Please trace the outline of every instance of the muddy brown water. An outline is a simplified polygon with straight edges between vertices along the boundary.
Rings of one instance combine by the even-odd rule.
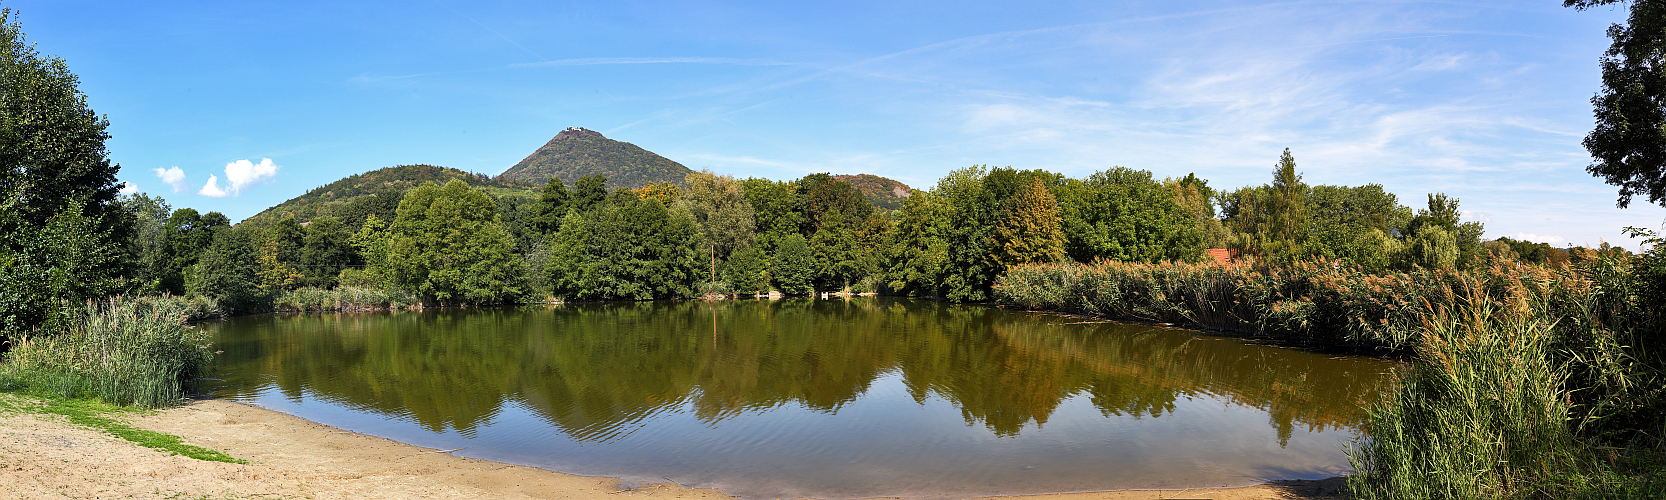
[[[1317,479],[1349,471],[1344,451],[1365,416],[1361,406],[1383,391],[1391,364],[1379,359],[1318,354],[1173,329],[966,305],[888,298],[799,300],[613,303],[471,310],[254,316],[207,323],[221,351],[213,393],[341,428],[470,456],[572,473],[720,488],[742,498],[961,497],[979,495],[1246,485],[1276,479]]]

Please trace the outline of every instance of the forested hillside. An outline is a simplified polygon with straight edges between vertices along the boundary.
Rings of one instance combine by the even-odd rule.
[[[501,196],[518,194],[529,197],[536,196],[535,191],[541,184],[529,183],[495,178],[451,168],[420,164],[388,167],[361,174],[355,174],[311,190],[302,195],[265,210],[239,223],[255,227],[265,227],[292,213],[299,221],[309,221],[321,215],[332,215],[343,220],[351,228],[356,229],[367,214],[374,213],[388,221],[404,192],[428,182],[443,184],[455,178],[478,188],[485,188]]]
[[[630,143],[609,139],[597,132],[581,128],[570,128],[564,130],[526,158],[498,176],[497,179],[532,182],[542,184],[553,178],[558,178],[567,183],[574,183],[582,176],[597,175],[606,177],[608,189],[636,188],[655,183],[681,184],[692,171],[683,165]]]
[[[902,207],[903,203],[912,191],[910,187],[898,181],[884,177],[870,174],[857,174],[853,175],[834,175],[834,179],[846,182],[857,188],[869,201],[877,207],[888,209],[897,209]]]

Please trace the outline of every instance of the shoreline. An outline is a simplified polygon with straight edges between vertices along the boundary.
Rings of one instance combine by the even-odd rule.
[[[154,450],[67,423],[55,415],[13,411],[0,413],[0,484],[10,485],[7,497],[32,498],[180,497],[195,498],[550,498],[616,500],[620,495],[720,500],[735,498],[714,489],[685,487],[671,482],[644,484],[633,489],[620,489],[618,478],[568,474],[532,467],[450,455],[447,450],[435,450],[328,426],[274,410],[228,400],[204,399],[130,418],[133,426],[180,436],[185,443],[222,451],[250,463],[240,464],[201,461]],[[1249,487],[1178,490],[1129,490],[984,498],[1031,498],[1039,500],[1083,500],[1214,499],[1225,500],[1338,498],[1342,477],[1313,481],[1278,481]],[[22,398],[1,393],[0,398]]]

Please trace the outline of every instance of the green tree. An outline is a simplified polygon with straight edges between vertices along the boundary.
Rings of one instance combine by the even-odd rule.
[[[552,177],[541,191],[538,201],[531,205],[528,216],[529,224],[539,235],[545,237],[560,230],[560,224],[567,211],[570,196],[563,181],[558,177]]]
[[[984,187],[983,180],[988,171],[983,165],[954,170],[941,179],[931,191],[945,203],[939,222],[942,228],[938,232],[941,241],[942,259],[935,279],[941,298],[954,302],[975,302],[988,300],[991,285],[999,271],[999,264],[992,259],[994,254],[988,246],[993,239],[993,223],[999,203]]]
[[[1593,158],[1586,171],[1619,188],[1617,207],[1626,208],[1634,195],[1645,195],[1650,203],[1666,204],[1666,105],[1661,104],[1666,98],[1666,2],[1648,0],[1629,2],[1618,0],[1565,0],[1564,6],[1580,9],[1622,2],[1630,8],[1627,24],[1613,24],[1607,31],[1613,43],[1600,59],[1603,86],[1592,99],[1596,125],[1582,142]]]
[[[1231,244],[1232,233],[1216,216],[1214,201],[1217,197],[1217,191],[1207,185],[1207,181],[1189,173],[1186,177],[1178,179],[1164,179],[1163,184],[1170,192],[1176,204],[1183,208],[1191,216],[1203,238],[1203,248],[1225,248]]]
[[[200,215],[195,209],[182,208],[174,211],[169,217],[164,226],[165,238],[165,252],[168,264],[162,271],[161,284],[162,291],[177,294],[183,294],[187,291],[185,285],[189,273],[201,253],[209,247],[215,236],[214,227],[229,227],[229,221],[222,215],[217,212],[212,212],[207,216]]]
[[[727,260],[733,251],[750,246],[756,226],[754,211],[744,193],[744,186],[729,176],[719,176],[705,170],[687,175],[685,179],[686,190],[683,196],[683,200],[700,231],[709,260],[710,279],[714,280],[718,263]]]
[[[657,199],[642,199],[629,190],[619,190],[612,196],[584,212],[570,211],[562,224],[562,231],[552,236],[548,244],[550,254],[545,272],[553,293],[569,300],[643,300],[691,296],[695,282],[706,275],[698,228],[684,203],[668,208]]]
[[[1101,258],[1120,261],[1154,262],[1166,260],[1196,261],[1202,258],[1203,236],[1191,212],[1177,203],[1171,191],[1153,179],[1150,172],[1119,167],[1093,173],[1082,181],[1071,180],[1063,184],[1057,196],[1061,204],[1063,229],[1066,236],[1066,251],[1075,261],[1088,262]]]
[[[749,205],[754,208],[755,231],[755,240],[766,255],[773,255],[777,252],[781,243],[791,234],[798,234],[804,223],[803,213],[800,209],[795,183],[755,178],[749,178],[741,182]]]
[[[364,265],[363,269],[347,268],[338,275],[338,281],[341,285],[380,289],[396,288],[388,274],[390,268],[389,261],[389,247],[390,239],[386,224],[376,214],[369,214],[360,227],[349,239],[349,243],[357,252]]]
[[[401,202],[397,216],[390,228],[386,257],[387,275],[393,284],[418,294],[427,303],[452,304],[488,304],[514,302],[525,292],[525,270],[520,259],[512,253],[514,242],[502,225],[495,211],[496,205],[490,196],[460,180],[454,179],[442,187],[431,182],[410,190]]]
[[[751,245],[732,253],[726,263],[723,272],[723,280],[728,282],[734,291],[738,293],[758,293],[767,292],[769,288],[770,276],[768,262],[760,248],[756,245]]]
[[[299,266],[307,277],[304,281],[304,285],[321,288],[331,288],[336,287],[338,274],[350,266],[363,265],[357,252],[350,241],[352,236],[338,218],[331,216],[321,216],[311,221],[305,228],[304,244],[301,250]]]
[[[1460,254],[1457,242],[1452,233],[1439,226],[1431,226],[1423,229],[1414,236],[1406,253],[1409,264],[1432,269],[1451,268],[1458,260]]]
[[[918,296],[941,296],[939,277],[946,274],[942,269],[948,257],[947,240],[943,232],[948,229],[947,208],[942,199],[930,191],[916,191],[904,201],[895,226],[885,245],[888,264],[886,268],[887,286],[893,293]]]
[[[188,288],[191,295],[215,298],[243,298],[254,294],[259,284],[261,267],[257,259],[258,249],[251,231],[247,229],[218,226],[207,230],[212,233],[212,243],[194,263]]]
[[[282,288],[298,287],[309,273],[298,267],[305,244],[306,232],[293,213],[285,215],[265,230],[265,241],[260,244],[261,260],[264,271],[274,276],[300,273],[301,277],[296,279],[272,280],[268,284],[275,285],[282,281]]]
[[[607,177],[599,174],[582,176],[575,182],[574,189],[568,201],[567,211],[586,212],[606,200],[608,193],[606,187]]]
[[[1377,271],[1384,270],[1394,256],[1383,252],[1393,250],[1398,246],[1385,243],[1384,238],[1395,239],[1406,234],[1412,215],[1411,209],[1399,204],[1395,195],[1387,192],[1378,183],[1355,187],[1320,185],[1311,188],[1307,200],[1310,217],[1309,253],[1330,258],[1338,258]]]
[[[782,242],[779,250],[775,257],[773,269],[770,274],[775,281],[776,288],[786,294],[804,294],[812,292],[815,275],[815,262],[808,243],[801,234],[791,234]]]
[[[133,226],[126,231],[128,238],[123,245],[126,274],[130,279],[125,292],[133,294],[161,294],[162,277],[169,264],[167,256],[167,222],[173,210],[164,199],[139,193],[120,198],[118,202],[128,214],[126,218]]]
[[[85,95],[77,88],[79,81],[61,58],[40,55],[27,40],[11,9],[0,9],[0,341],[36,328],[50,332],[62,325],[48,319],[65,317],[64,303],[78,308],[81,301],[117,290],[122,261],[114,247],[127,238],[124,233],[131,225],[122,209],[114,203],[120,189],[114,178],[120,167],[108,160],[106,147],[108,121],[88,108]]]
[[[1439,228],[1454,240],[1456,251],[1455,262],[1461,266],[1467,265],[1477,257],[1481,249],[1480,240],[1485,228],[1481,222],[1460,222],[1459,199],[1449,197],[1442,193],[1429,194],[1427,208],[1419,210],[1407,225],[1409,234],[1414,238],[1433,228]]]
[[[1018,192],[1001,218],[995,232],[999,241],[1003,242],[996,250],[996,260],[1001,266],[1002,272],[1022,264],[1055,261],[1064,256],[1064,237],[1061,229],[1060,212],[1056,199],[1049,191],[1041,178],[1034,178],[1029,185]]]

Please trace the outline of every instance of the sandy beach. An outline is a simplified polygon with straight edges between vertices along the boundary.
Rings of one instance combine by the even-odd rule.
[[[225,400],[202,400],[131,419],[134,426],[181,436],[187,444],[220,450],[249,464],[211,462],[163,453],[66,422],[61,416],[13,412],[0,418],[0,498],[207,498],[211,499],[472,498],[618,499],[628,497],[732,499],[718,490],[688,488],[671,483],[645,485],[635,489],[620,489],[616,478],[571,475],[536,468],[453,456],[448,453],[330,427],[271,410]],[[1232,489],[1142,490],[1044,495],[1023,497],[1053,500],[1215,499],[1222,500],[1335,498],[1341,477],[1318,481],[1292,481]]]

